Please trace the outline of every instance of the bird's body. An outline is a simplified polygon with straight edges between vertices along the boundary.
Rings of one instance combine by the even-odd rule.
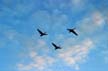
[[[61,47],[56,45],[57,44],[53,43],[51,44],[55,47],[55,51],[57,49],[61,49]]]
[[[38,33],[39,31],[40,36],[49,35],[47,33],[40,31],[42,30],[37,29]]]
[[[78,35],[75,30],[75,28],[71,29],[67,29],[69,32],[74,34],[74,35],[78,36]]]

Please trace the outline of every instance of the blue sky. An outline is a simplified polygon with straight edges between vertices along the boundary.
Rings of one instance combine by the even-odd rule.
[[[0,0],[0,71],[108,71],[108,20],[108,1],[106,0]],[[76,32],[80,35],[78,36],[74,36],[73,34],[69,34],[69,32],[65,29],[69,28],[73,28],[76,27]],[[43,37],[40,37],[38,32],[37,32],[36,28],[38,28],[48,33],[48,35]],[[62,47],[62,49],[60,50],[55,51],[53,45],[52,47],[51,43],[54,42]]]

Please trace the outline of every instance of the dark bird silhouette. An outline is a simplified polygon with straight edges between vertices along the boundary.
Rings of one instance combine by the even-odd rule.
[[[42,30],[37,29],[38,33],[39,31],[40,36],[49,35],[45,32],[40,31]]]
[[[57,49],[61,49],[61,47],[56,45],[57,44],[53,43],[51,44],[55,47],[55,51]]]
[[[75,28],[71,29],[67,29],[69,32],[74,34],[74,35],[78,36],[78,35],[75,30]]]

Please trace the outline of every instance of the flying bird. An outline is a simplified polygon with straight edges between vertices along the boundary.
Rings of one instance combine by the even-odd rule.
[[[66,29],[71,33],[72,33],[77,36],[78,36],[78,35],[75,30],[77,28],[72,28],[74,29]]]
[[[57,44],[53,43],[51,44],[55,47],[55,51],[57,49],[61,49],[61,47],[56,45]]]
[[[45,32],[43,32],[39,29],[36,30],[39,32],[40,36],[49,35]]]

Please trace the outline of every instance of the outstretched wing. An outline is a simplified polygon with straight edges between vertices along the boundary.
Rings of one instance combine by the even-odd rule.
[[[36,30],[41,34],[43,34],[43,32],[38,29]]]
[[[75,31],[75,30],[72,31],[74,35],[75,34],[77,37],[78,35]]]
[[[53,43],[51,44],[55,47],[58,47]]]

